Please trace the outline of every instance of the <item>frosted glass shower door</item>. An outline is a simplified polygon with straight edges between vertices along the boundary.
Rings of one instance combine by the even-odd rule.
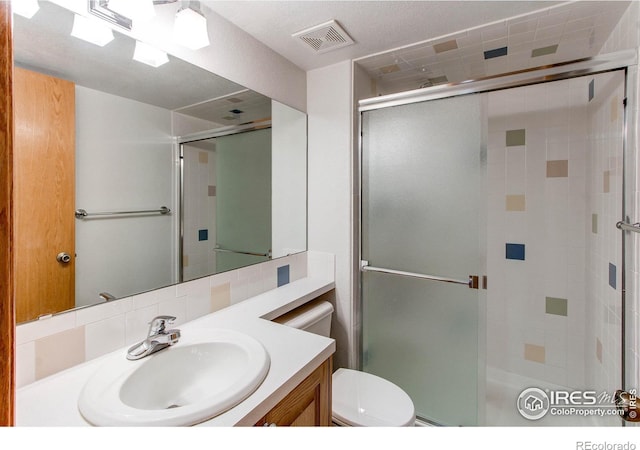
[[[363,370],[386,378],[403,388],[414,401],[417,416],[443,425],[473,425],[478,423],[479,365],[480,338],[479,313],[484,295],[482,279],[485,262],[485,184],[486,158],[484,140],[486,121],[483,95],[477,94],[363,112],[362,197],[362,258],[371,270],[362,272],[363,342]],[[393,270],[457,280],[460,284],[399,275]],[[472,289],[466,283],[470,275],[479,276],[480,289]],[[376,269],[392,269],[385,274]]]
[[[218,272],[225,271],[269,260],[272,246],[271,241],[272,222],[271,217],[271,128],[216,138],[216,177],[217,181],[216,226],[216,266]]]

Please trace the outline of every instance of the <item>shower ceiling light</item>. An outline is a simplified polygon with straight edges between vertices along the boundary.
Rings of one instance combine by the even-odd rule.
[[[99,46],[104,46],[113,40],[114,36],[112,30],[108,27],[94,20],[91,20],[83,16],[75,14],[73,28],[71,34],[73,36]]]
[[[12,12],[16,14],[20,15],[26,18],[32,18],[39,9],[40,8],[37,0],[12,0],[11,3]]]
[[[190,49],[195,50],[208,46],[210,44],[208,35],[206,18],[200,13],[188,7],[180,10],[176,14],[173,34],[175,42]]]
[[[129,18],[134,22],[145,22],[150,20],[156,15],[153,0],[108,0],[108,9]]]
[[[133,59],[151,66],[154,67],[158,67],[168,62],[169,61],[167,53],[152,46],[148,44],[138,41],[136,41],[136,45],[134,53]]]

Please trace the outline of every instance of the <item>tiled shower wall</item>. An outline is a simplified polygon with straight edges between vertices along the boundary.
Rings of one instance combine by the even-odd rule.
[[[617,267],[619,255],[594,253],[589,237],[594,222],[614,213],[603,199],[617,195],[621,205],[617,170],[607,172],[603,164],[613,163],[608,154],[591,163],[589,154],[593,151],[607,152],[609,142],[588,132],[593,120],[605,128],[612,123],[599,117],[605,113],[614,114],[611,98],[601,93],[601,86],[583,78],[490,93],[488,103],[489,128],[488,157],[488,271],[489,278],[487,351],[489,367],[561,386],[583,387],[590,380],[585,362],[596,356],[597,342],[593,336],[589,318],[602,310],[601,296],[591,303],[587,302],[587,292],[595,291],[613,296],[620,294],[609,283],[609,265],[604,265],[603,258]],[[600,233],[601,248],[614,247],[615,233]],[[608,337],[600,337],[600,341],[606,348],[615,346]],[[622,120],[621,96],[616,110],[616,120]],[[585,261],[593,261],[594,269],[585,269]],[[603,193],[607,180],[610,192]],[[599,193],[591,193],[591,187],[600,189]],[[595,270],[601,275],[596,278],[592,277]],[[598,199],[597,208],[591,204]]]
[[[127,298],[57,315],[50,318],[19,325],[16,330],[16,359],[17,387],[21,387],[45,377],[145,339],[148,323],[156,315],[166,314],[176,316],[176,326],[307,276],[334,280],[334,255],[318,252],[304,252],[264,263],[235,270],[152,291]]]
[[[211,250],[215,246],[216,228],[216,162],[215,144],[210,143],[211,149],[199,148],[190,144],[184,144],[183,152],[184,175],[183,179],[185,219],[184,224],[183,249],[183,259],[182,259],[184,279],[194,279],[216,271],[216,253]]]
[[[590,388],[612,392],[620,388],[622,319],[622,234],[614,225],[622,218],[623,123],[624,75],[619,72],[601,75],[589,81],[589,133],[587,165],[587,178],[588,182],[587,203],[590,207],[591,223],[587,239],[588,252],[586,256],[587,270],[587,330],[585,342],[587,384]]]

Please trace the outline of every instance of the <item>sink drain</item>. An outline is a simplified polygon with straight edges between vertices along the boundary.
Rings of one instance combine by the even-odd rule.
[[[180,407],[180,405],[172,404],[174,405],[171,405],[165,408],[167,409],[171,409]]]

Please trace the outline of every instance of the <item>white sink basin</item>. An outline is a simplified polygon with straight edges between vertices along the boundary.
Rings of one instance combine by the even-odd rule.
[[[207,420],[228,410],[244,400],[260,386],[269,369],[270,359],[264,347],[254,338],[238,332],[222,329],[200,329],[196,330],[184,330],[180,341],[174,345],[137,361],[128,361],[123,351],[110,356],[83,388],[78,403],[79,410],[85,419],[94,425],[109,426],[174,426],[193,425]]]

